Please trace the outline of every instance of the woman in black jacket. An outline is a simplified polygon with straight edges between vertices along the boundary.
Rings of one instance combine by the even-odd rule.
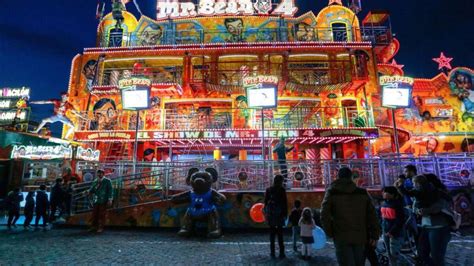
[[[287,200],[285,188],[283,186],[284,177],[281,175],[276,175],[274,179],[274,185],[266,189],[265,195],[264,208],[266,220],[270,228],[270,237],[271,257],[274,258],[275,256],[275,235],[278,235],[278,241],[280,253],[279,256],[281,259],[285,258],[285,252],[283,240],[283,228],[287,215]]]

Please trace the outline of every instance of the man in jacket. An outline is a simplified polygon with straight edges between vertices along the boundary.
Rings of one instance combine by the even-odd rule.
[[[50,200],[51,206],[51,210],[50,221],[52,222],[56,220],[56,212],[59,207],[60,214],[59,212],[59,217],[61,217],[64,210],[64,204],[65,192],[62,186],[62,178],[57,178],[55,184],[51,189]]]
[[[35,224],[35,231],[36,229],[37,231],[40,218],[42,218],[43,222],[43,230],[47,230],[48,216],[48,212],[50,207],[50,203],[48,197],[46,193],[46,187],[43,183],[43,185],[40,185],[40,189],[36,194],[36,205],[35,209],[36,213]]]
[[[103,229],[105,224],[107,207],[112,206],[113,194],[113,190],[111,180],[105,177],[104,176],[104,170],[97,170],[97,178],[89,191],[89,195],[93,197],[93,209],[91,221],[91,227],[89,231],[99,233],[103,232]]]
[[[374,246],[378,240],[381,232],[380,224],[370,197],[365,189],[358,188],[352,180],[352,171],[346,167],[342,167],[338,173],[338,179],[333,182],[327,190],[322,204],[321,217],[322,225],[328,237],[333,237],[336,250],[336,255],[339,265],[364,265],[365,258],[364,254],[366,242],[370,242]]]

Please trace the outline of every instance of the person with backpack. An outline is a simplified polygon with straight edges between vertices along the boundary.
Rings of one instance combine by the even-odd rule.
[[[390,261],[392,265],[399,265],[399,257],[404,238],[403,237],[403,230],[405,219],[403,198],[398,192],[397,188],[392,186],[388,186],[383,188],[383,197],[384,201],[380,209],[382,218],[382,222],[383,236],[385,244],[387,248]]]
[[[264,212],[266,220],[270,228],[270,239],[271,257],[275,259],[275,236],[278,235],[279,252],[280,250],[279,256],[280,260],[286,258],[285,253],[283,238],[283,228],[287,215],[287,200],[286,191],[283,186],[284,178],[282,175],[277,175],[274,177],[274,181],[273,186],[266,189],[265,195],[264,206]]]
[[[35,209],[36,213],[35,224],[35,230],[38,230],[38,226],[40,218],[44,219],[43,220],[43,230],[47,230],[48,216],[49,218],[48,213],[50,205],[49,201],[48,196],[46,193],[46,185],[42,184],[44,185],[40,185],[40,190],[36,192],[36,207]]]
[[[25,218],[24,223],[24,229],[26,230],[30,229],[30,224],[33,218],[35,206],[35,199],[34,201],[35,192],[33,191],[29,191],[26,197],[26,201],[24,209],[24,214]]]
[[[379,239],[381,230],[379,220],[372,202],[371,198],[365,189],[357,187],[352,180],[352,171],[346,167],[341,167],[338,172],[338,178],[331,184],[327,190],[323,200],[321,212],[321,222],[324,230],[327,236],[333,238],[336,251],[336,255],[339,265],[352,265],[361,266],[365,264],[365,246],[368,241],[374,246]]]
[[[7,226],[8,230],[11,230],[11,226],[16,227],[16,223],[19,218],[20,214],[20,204],[23,200],[23,194],[21,193],[19,188],[15,188],[14,190],[9,192],[6,199],[6,204],[8,212],[8,217]]]
[[[300,234],[299,220],[300,220],[302,212],[301,205],[301,201],[299,200],[295,200],[294,202],[294,206],[290,214],[289,219],[290,224],[291,222],[292,230],[293,248],[296,253],[297,251],[297,243],[298,237]]]

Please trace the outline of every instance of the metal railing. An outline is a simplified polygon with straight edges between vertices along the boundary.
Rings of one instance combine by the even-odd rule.
[[[244,29],[242,33],[238,34],[231,34],[226,30],[205,31],[205,30],[196,28],[189,30],[164,30],[148,31],[145,33],[107,33],[103,35],[98,44],[99,47],[125,47],[144,46],[167,45],[199,45],[205,43],[238,43],[279,42],[307,42],[311,41],[316,42],[320,41],[329,42],[344,42],[367,41],[371,42],[375,45],[385,45],[390,43],[392,39],[392,33],[390,27],[378,26],[365,26],[360,28],[330,27],[313,27],[304,25],[304,27],[283,28],[269,29]]]
[[[296,190],[308,190],[323,189],[336,179],[338,169],[344,166],[350,167],[358,178],[362,181],[357,183],[366,188],[378,189],[388,185],[392,185],[402,171],[404,166],[411,164],[415,165],[420,173],[434,173],[449,187],[470,186],[472,181],[468,177],[460,173],[465,172],[474,173],[474,154],[452,154],[440,156],[409,158],[397,158],[393,157],[366,159],[344,160],[308,160],[288,161],[284,163],[277,161],[196,161],[161,163],[138,163],[135,174],[131,172],[133,162],[118,162],[103,164],[99,166],[107,172],[108,177],[112,179],[115,192],[114,208],[123,207],[166,199],[171,195],[180,191],[189,190],[190,186],[186,183],[186,176],[189,169],[195,167],[201,169],[212,167],[218,171],[219,179],[213,186],[217,190],[237,191],[241,190],[250,191],[263,191],[270,186],[272,178],[277,174],[286,174],[280,170],[283,163],[287,169],[287,187]],[[73,189],[73,196],[72,211],[76,213],[89,210],[91,205],[86,193],[93,182],[76,184]]]
[[[247,108],[241,109],[204,107],[200,108],[183,107],[179,109],[152,109],[141,112],[138,126],[140,130],[165,130],[169,129],[182,130],[224,129],[244,127],[254,129],[261,129],[261,114],[259,110]],[[353,107],[320,107],[318,102],[312,106],[293,108],[285,107],[274,109],[266,110],[263,117],[266,128],[332,128],[355,127],[373,127],[372,111],[360,109]],[[136,112],[128,111],[116,111],[112,112],[108,111],[97,111],[83,112],[77,117],[76,130],[82,131],[99,130],[136,130]],[[245,126],[239,120],[245,119]]]
[[[309,85],[318,86],[344,83],[359,79],[367,78],[367,73],[359,71],[349,60],[345,60],[305,61],[301,60],[295,61],[288,61],[285,66],[283,63],[273,63],[268,60],[253,60],[241,61],[247,55],[241,55],[240,61],[207,62],[193,65],[193,71],[190,83],[205,83],[216,84],[224,86],[242,86],[243,79],[248,76],[267,75],[275,75],[279,77],[288,77],[288,81],[300,85]],[[160,83],[176,83],[182,85],[183,81],[183,70],[184,66],[153,66],[147,68],[146,76],[155,84]],[[133,67],[128,67],[116,68],[106,67],[103,71],[99,71],[100,75],[93,86],[117,86],[120,79],[130,77],[133,72]],[[364,70],[367,66],[360,66]],[[129,60],[132,65],[133,60]],[[283,69],[287,70],[283,74]]]
[[[153,67],[147,68],[149,72],[148,71],[147,76],[154,84],[161,83],[175,83],[182,84],[183,66],[163,66],[161,67]],[[98,81],[95,85],[104,86],[117,86],[120,79],[130,77],[133,72],[133,68],[106,68],[100,75]]]

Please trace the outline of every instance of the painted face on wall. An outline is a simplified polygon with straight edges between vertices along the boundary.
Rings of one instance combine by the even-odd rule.
[[[430,138],[429,138],[427,142],[427,146],[426,148],[427,152],[431,152],[430,153],[435,151],[438,145],[438,142],[436,138],[432,137]]]
[[[94,120],[91,125],[91,130],[110,130],[114,129],[117,122],[117,115],[115,102],[113,100],[104,98],[106,99],[102,99],[94,105],[93,112],[94,110]]]
[[[160,43],[161,42],[162,34],[162,29],[160,26],[156,25],[151,25],[147,27],[139,34],[138,39],[139,46],[140,45],[145,46],[152,45],[156,45]]]
[[[315,36],[313,28],[308,24],[303,22],[296,25],[296,37],[297,41],[313,41],[315,40]]]
[[[87,79],[89,80],[94,79],[95,74],[97,65],[97,61],[95,60],[90,60],[84,65],[83,69],[83,73],[86,78]]]
[[[232,42],[239,42],[243,41],[242,35],[243,31],[243,20],[239,18],[228,18],[224,20],[224,22],[225,26],[229,34],[231,34],[230,38],[225,41]]]
[[[268,14],[269,10],[270,12],[272,8],[271,5],[271,1],[269,0],[257,0],[254,5],[254,7],[260,15],[261,14]]]

